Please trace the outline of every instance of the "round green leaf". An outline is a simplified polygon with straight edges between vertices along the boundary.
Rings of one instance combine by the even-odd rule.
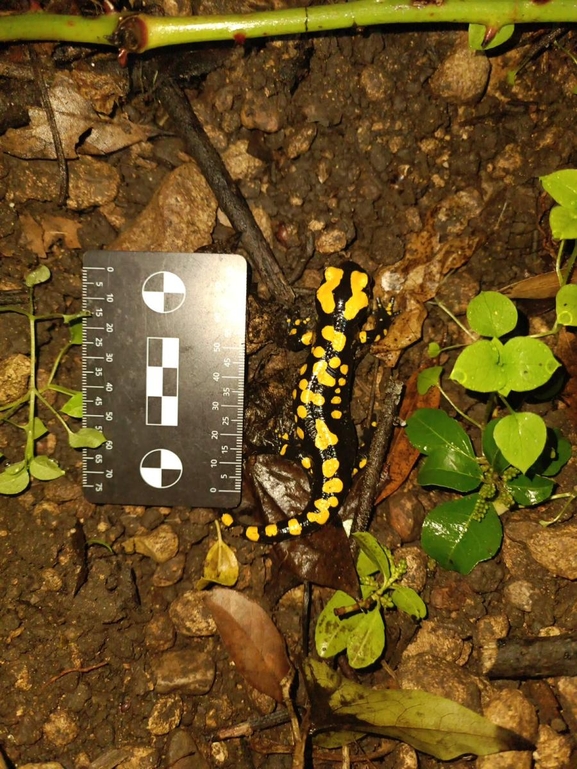
[[[77,392],[77,393],[70,397],[60,410],[64,413],[72,417],[77,418],[82,418],[83,402],[83,397],[81,392]]]
[[[548,429],[548,444],[550,444],[550,453],[547,457],[547,447],[539,463],[544,459],[549,460],[544,462],[542,467],[539,467],[539,474],[544,476],[551,477],[556,476],[569,460],[572,454],[572,444],[563,436],[559,430],[554,430]]]
[[[401,585],[396,586],[391,595],[391,598],[396,608],[418,619],[424,618],[427,613],[426,605],[419,595],[411,588]]]
[[[577,238],[577,211],[563,206],[554,206],[550,212],[549,219],[550,228],[554,239],[558,240],[573,239]]]
[[[462,574],[468,574],[479,562],[490,559],[497,553],[502,541],[502,528],[500,520],[493,506],[489,505],[488,509],[482,519],[478,520],[474,515],[475,506],[480,495],[475,494],[439,505],[430,512],[424,521],[421,540],[424,550],[445,569],[457,571]]]
[[[553,490],[554,484],[552,480],[537,475],[533,478],[521,475],[508,482],[506,486],[517,504],[523,507],[533,506],[539,504],[549,498]]]
[[[42,481],[46,481],[53,480],[65,474],[65,471],[61,469],[55,461],[45,456],[38,456],[31,461],[29,466],[30,474],[35,478]]]
[[[500,389],[522,392],[533,390],[545,384],[560,365],[547,345],[541,340],[528,337],[514,337],[505,343],[502,357],[503,371],[505,378],[505,385]]]
[[[467,310],[467,320],[472,330],[482,336],[489,337],[501,337],[514,329],[517,323],[518,315],[515,305],[509,298],[498,292],[492,291],[485,291],[476,296],[469,304]]]
[[[385,627],[379,606],[371,611],[361,615],[356,625],[350,634],[347,645],[347,659],[352,668],[357,669],[366,667],[376,661],[382,655],[385,645]]]
[[[497,338],[489,340],[480,340],[466,347],[460,354],[450,375],[450,379],[469,389],[479,392],[493,392],[502,390],[506,384],[506,378],[502,366],[502,359],[503,345]]]
[[[418,374],[417,383],[417,390],[420,395],[425,395],[431,387],[438,386],[443,369],[442,365],[434,367],[430,367],[425,369]]]
[[[469,46],[472,50],[483,51],[489,50],[498,46],[510,39],[514,32],[514,25],[506,25],[500,28],[492,38],[487,42],[485,42],[487,28],[481,24],[469,24],[469,32],[468,36],[469,42]]]
[[[450,448],[436,449],[427,456],[418,473],[418,482],[424,486],[432,485],[464,492],[469,492],[478,488],[482,479],[482,471],[476,459]]]
[[[0,475],[0,494],[14,495],[18,494],[26,489],[29,483],[30,479],[26,461],[23,460],[6,468]]]
[[[577,284],[569,284],[562,287],[556,295],[556,311],[557,321],[560,325],[569,326],[573,326],[577,325]]]
[[[25,279],[25,284],[29,288],[47,281],[50,277],[51,273],[48,267],[44,265],[41,265],[28,273]]]
[[[68,435],[69,445],[74,448],[97,448],[104,443],[106,439],[102,432],[93,428],[82,428],[76,432],[70,432]]]
[[[559,205],[577,210],[577,170],[573,169],[564,169],[539,178],[544,189]]]
[[[407,421],[406,428],[407,435],[412,445],[424,454],[428,454],[438,449],[452,449],[471,457],[475,456],[470,439],[467,434],[457,421],[453,419],[440,409],[431,409],[423,408],[415,411]]]
[[[439,356],[442,350],[440,346],[437,342],[432,342],[428,344],[427,353],[429,357],[434,358]]]
[[[358,613],[351,616],[337,617],[333,610],[352,606],[355,603],[354,599],[343,591],[337,590],[325,606],[320,615],[315,628],[315,644],[317,652],[321,658],[328,658],[334,656],[344,650],[347,646],[351,632],[357,625],[362,615]]]
[[[542,418],[536,414],[524,412],[511,414],[501,419],[495,428],[494,437],[496,443],[506,460],[524,474],[539,457],[543,451],[547,438],[547,428]]]

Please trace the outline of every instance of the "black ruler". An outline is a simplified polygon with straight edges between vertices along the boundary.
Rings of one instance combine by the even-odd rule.
[[[172,505],[234,507],[240,500],[242,466],[247,268],[244,258],[238,255],[92,251],[85,254],[83,262],[83,309],[91,314],[84,319],[82,384],[84,404],[83,426],[102,430],[107,440],[97,449],[83,450],[83,485],[85,495],[90,502],[168,506]]]

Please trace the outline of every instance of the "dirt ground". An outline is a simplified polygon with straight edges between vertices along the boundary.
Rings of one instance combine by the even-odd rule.
[[[410,254],[430,283],[430,294],[460,316],[478,290],[498,289],[554,268],[555,245],[546,229],[550,202],[537,177],[577,164],[575,33],[538,49],[540,32],[525,30],[508,50],[490,56],[472,54],[464,30],[369,29],[200,49],[185,87],[211,142],[223,156],[284,271],[298,290],[299,303],[318,285],[323,267],[337,263],[342,250],[386,285]],[[39,442],[38,451],[56,458],[67,474],[49,483],[35,481],[24,493],[0,499],[0,747],[7,767],[34,764],[70,769],[201,767],[291,767],[287,727],[260,734],[261,741],[210,740],[219,729],[275,710],[273,701],[246,685],[226,653],[194,588],[214,537],[215,510],[94,505],[82,499],[81,458],[68,445],[60,423],[44,414],[51,435]],[[28,49],[20,44],[0,48],[0,290],[18,290],[30,268],[45,264],[53,279],[36,290],[41,312],[78,312],[81,300],[81,252],[110,247],[127,250],[245,251],[185,152],[182,137],[111,52],[83,50],[72,56],[64,46],[35,45],[43,78],[71,106],[58,122],[67,159],[69,191],[61,206],[59,174]],[[409,564],[409,573],[429,609],[420,625],[388,613],[387,660],[403,686],[423,688],[464,703],[538,744],[537,751],[449,762],[451,769],[570,769],[577,761],[573,736],[577,727],[577,678],[562,676],[491,680],[481,669],[482,648],[498,639],[527,639],[576,631],[577,528],[571,517],[549,529],[543,550],[533,546],[543,518],[553,518],[555,506],[516,511],[504,515],[504,546],[495,558],[479,565],[468,576],[446,571],[432,563],[418,545],[423,516],[439,498],[417,486],[415,472],[395,494],[376,508],[371,531]],[[247,454],[261,450],[274,415],[282,410],[302,359],[285,348],[269,319],[284,316],[257,276],[252,276],[247,399]],[[302,588],[296,586],[278,602],[277,571],[266,547],[227,537],[242,564],[237,588],[266,606],[292,649],[299,644]],[[393,368],[402,383],[427,363],[428,342],[439,339],[444,346],[462,341],[454,324],[435,306]],[[352,753],[387,769],[438,769],[444,763],[394,741],[373,739]],[[15,314],[0,314],[0,354],[3,362],[28,353],[27,322]],[[551,426],[561,426],[574,445],[577,436],[576,412],[560,399],[536,407]],[[41,324],[40,378],[47,372],[68,331],[55,321]],[[538,291],[518,304],[535,331],[552,324],[554,302]],[[357,420],[365,419],[370,396],[370,363],[363,360],[352,409]],[[0,427],[0,450],[10,462],[22,457],[22,433],[10,425]],[[80,387],[81,360],[77,347],[67,356],[57,380],[67,387]],[[377,664],[357,679],[377,688],[391,681],[384,665]],[[148,555],[134,552],[133,536],[152,535],[154,545]],[[575,458],[558,482],[567,490],[576,485]],[[310,759],[310,766],[341,765],[340,753]],[[413,305],[401,289],[396,305],[401,317]],[[288,747],[286,753],[272,753],[261,735]],[[450,388],[461,407],[470,410],[474,400]],[[216,13],[219,5],[208,0],[194,11]],[[512,85],[507,76],[533,51]],[[78,546],[79,526],[90,547]],[[166,537],[174,551],[165,559]]]

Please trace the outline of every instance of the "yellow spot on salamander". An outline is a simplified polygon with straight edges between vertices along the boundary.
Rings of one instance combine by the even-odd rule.
[[[305,419],[307,415],[307,411],[305,406],[300,404],[297,408],[297,414],[299,418],[304,419]]]
[[[339,396],[333,396],[335,397],[331,398],[331,404],[333,404],[337,405],[342,403],[342,398]]]
[[[344,274],[342,268],[332,267],[328,267],[324,273],[324,280],[317,291],[316,297],[324,313],[329,314],[334,312],[336,305],[334,294],[335,289],[340,285]]]
[[[326,423],[318,418],[315,422],[316,433],[315,442],[315,447],[320,450],[325,450],[329,447],[338,444],[338,436],[330,431]]]
[[[301,340],[302,343],[307,346],[310,345],[313,339],[313,331],[309,331],[302,335]]]
[[[308,457],[302,457],[301,459],[301,463],[304,468],[308,470],[312,468],[312,462],[310,458]]]
[[[335,410],[331,412],[331,416],[335,419],[338,420],[342,418],[342,411],[338,410]]]
[[[280,449],[279,454],[283,457],[286,453],[288,449],[288,445],[286,444],[284,444]]]
[[[295,328],[291,328],[289,332],[289,335],[296,335],[297,333],[297,329]]]
[[[339,467],[339,463],[338,459],[334,458],[329,458],[323,462],[322,467],[322,473],[324,478],[332,478],[337,472]]]
[[[260,538],[260,533],[258,527],[254,526],[248,526],[245,531],[245,537],[249,540],[253,542],[258,542]]]
[[[359,341],[363,344],[365,344],[367,340],[367,332],[365,331],[360,331],[358,337],[359,337]]]
[[[326,326],[321,330],[321,334],[324,339],[332,344],[333,348],[336,352],[341,352],[345,347],[347,340],[345,334],[336,330],[333,326]]]
[[[304,390],[308,389],[309,383],[307,379],[301,379],[298,385],[299,389]],[[300,372],[303,373],[305,372]]]
[[[307,363],[303,364],[299,370],[299,372],[302,376],[303,375],[306,373],[307,369]]]
[[[367,463],[367,461],[366,457],[360,460],[358,464],[359,469],[361,469],[365,467]]]
[[[307,512],[307,519],[312,523],[316,523],[320,525],[324,525],[329,519],[330,515],[329,510],[317,513],[313,512]]]
[[[225,527],[229,527],[233,525],[234,525],[234,519],[230,514],[226,513],[221,516],[221,522]]]
[[[333,356],[329,361],[328,363],[329,367],[333,368],[334,369],[338,369],[341,363],[341,359],[337,356]]]
[[[320,346],[317,346],[312,349],[312,355],[317,358],[322,358],[325,356],[325,352],[326,352],[324,348]]]
[[[328,513],[329,507],[329,503],[328,499],[321,498],[314,501],[314,506],[319,513]]]
[[[349,370],[349,366],[346,364],[342,364],[341,367],[341,373],[345,376],[348,374]]]
[[[317,378],[320,385],[328,387],[335,387],[335,378],[327,372],[327,362],[324,360],[319,360],[313,365],[312,372],[313,376]]]
[[[292,518],[287,521],[287,525],[290,535],[295,536],[299,536],[302,532],[302,526],[296,518]]]
[[[295,388],[292,392],[292,397],[294,401],[296,399],[298,394],[296,389]]]
[[[343,491],[343,481],[339,478],[335,477],[326,481],[323,485],[322,489],[323,493],[330,494],[337,494]]]
[[[325,401],[325,397],[319,392],[314,392],[306,388],[301,394],[301,402],[305,404],[311,403],[316,406],[320,406],[324,405]]]
[[[296,429],[297,438],[298,436],[299,440],[304,440],[305,436],[305,434],[302,428],[298,427]]]
[[[270,524],[266,526],[264,530],[264,534],[268,537],[276,537],[278,534],[278,526],[275,524]]]
[[[352,294],[350,298],[346,301],[343,313],[346,320],[352,320],[369,305],[369,299],[368,294],[364,290],[368,284],[369,278],[365,272],[354,270],[351,274],[351,286]]]
[[[346,379],[341,377],[341,378],[338,379],[338,384],[342,387],[346,385],[347,381]]]

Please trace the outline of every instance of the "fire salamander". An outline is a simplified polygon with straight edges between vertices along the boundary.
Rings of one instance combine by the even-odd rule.
[[[375,341],[388,324],[391,315],[383,312],[378,321],[381,327],[371,331],[362,330],[369,315],[372,295],[370,275],[354,262],[347,262],[338,267],[325,268],[324,278],[316,293],[318,321],[314,331],[307,330],[301,337],[301,343],[311,345],[308,359],[300,369],[297,387],[293,391],[295,431],[301,464],[309,473],[311,481],[311,501],[303,513],[276,524],[243,526],[243,535],[252,542],[273,543],[313,532],[336,518],[351,485],[357,442],[356,430],[351,418],[350,403],[355,350],[359,342]],[[239,524],[230,513],[221,516],[221,523],[226,527]],[[298,321],[291,330],[291,334],[297,335]],[[280,453],[285,455],[287,448],[285,444]]]

